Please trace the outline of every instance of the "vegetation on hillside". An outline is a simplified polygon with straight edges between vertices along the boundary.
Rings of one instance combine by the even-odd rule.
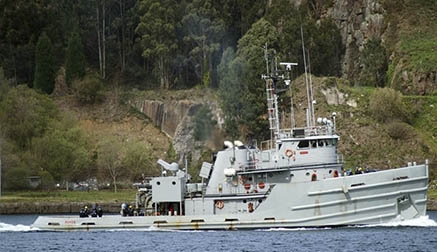
[[[434,93],[435,75],[437,71],[437,35],[435,31],[437,28],[437,6],[434,0],[385,0],[381,2],[387,11],[386,15],[388,26],[384,43],[387,48],[388,54],[391,56],[387,73],[387,86],[400,90],[406,94],[419,94],[424,95]]]
[[[107,107],[107,104],[95,104],[87,109],[86,114],[79,115],[71,109],[76,99],[71,100],[67,107],[57,104],[45,94],[38,93],[26,86],[21,85],[10,89],[2,89],[7,91],[0,101],[1,151],[3,179],[2,187],[8,190],[18,190],[31,189],[29,182],[29,177],[39,176],[40,180],[38,188],[51,191],[57,183],[62,188],[70,188],[76,183],[85,182],[93,178],[97,178],[101,186],[105,187],[108,182],[115,191],[119,185],[123,187],[142,180],[144,176],[156,175],[159,170],[154,162],[158,155],[163,155],[167,149],[168,140],[163,136],[164,142],[160,147],[153,147],[151,142],[161,142],[155,132],[149,135],[155,135],[156,139],[143,140],[148,134],[138,134],[138,130],[144,131],[144,126],[134,126],[138,119],[133,115],[129,115],[128,111],[121,112],[121,119],[129,122],[130,127],[106,131],[105,127],[95,128],[94,121],[106,115],[101,111],[96,113],[96,118],[89,121],[88,117],[92,116],[91,112],[100,106]],[[119,119],[113,114],[106,123],[108,127],[113,127]],[[133,135],[125,130],[132,130]],[[81,117],[81,121],[77,121],[77,117]],[[115,113],[109,110],[105,113]],[[115,108],[119,110],[124,108]]]
[[[69,182],[77,182],[96,177],[101,181],[110,181],[114,190],[125,181],[134,181],[160,172],[153,160],[166,155],[176,158],[171,144],[154,129],[125,108],[125,97],[139,90],[149,90],[148,97],[155,99],[168,96],[166,92],[194,88],[195,92],[181,91],[171,97],[201,96],[207,93],[217,94],[223,112],[225,133],[233,139],[264,140],[269,137],[263,81],[259,77],[265,70],[264,56],[266,46],[269,54],[275,51],[279,59],[303,63],[301,34],[314,76],[328,76],[319,87],[334,87],[352,97],[358,106],[323,104],[317,106],[319,114],[340,109],[339,129],[345,143],[342,147],[348,166],[367,164],[377,167],[394,167],[419,158],[436,160],[436,100],[434,95],[437,67],[436,5],[434,0],[380,0],[386,12],[387,28],[383,38],[367,38],[361,52],[359,81],[339,79],[345,51],[337,21],[330,18],[327,9],[333,7],[333,1],[306,0],[295,6],[294,1],[280,0],[267,1],[193,0],[178,1],[138,0],[76,1],[60,0],[0,1],[0,114],[0,142],[4,187],[11,190],[26,189],[30,186],[22,180],[34,176],[41,178],[40,189],[49,190],[57,183],[67,188]],[[206,106],[195,117],[195,140],[203,140],[215,125]],[[292,77],[300,76],[304,69],[301,63]],[[57,97],[53,90],[64,88],[63,97]],[[318,93],[318,101],[326,100]],[[284,94],[280,100],[287,100]]]

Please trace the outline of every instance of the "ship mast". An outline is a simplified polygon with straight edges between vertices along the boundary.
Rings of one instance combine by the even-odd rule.
[[[285,74],[277,68],[276,60],[274,55],[275,53],[273,50],[273,55],[269,55],[267,45],[266,43],[265,48],[265,57],[267,74],[262,75],[262,79],[264,79],[266,84],[267,104],[268,113],[268,117],[271,134],[271,138],[275,143],[277,139],[278,141],[280,130],[279,114],[278,109],[278,93],[285,90],[280,90],[277,86],[281,80],[288,86],[290,85],[290,78],[291,66],[296,66],[298,63],[285,63],[281,62],[280,65],[285,67]],[[293,104],[290,105],[293,106]]]

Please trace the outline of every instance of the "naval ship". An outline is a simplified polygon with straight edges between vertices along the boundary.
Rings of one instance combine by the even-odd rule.
[[[267,99],[267,112],[271,134],[270,140],[257,145],[245,145],[238,141],[226,141],[223,150],[216,152],[213,163],[203,162],[200,171],[201,183],[191,183],[190,178],[185,169],[180,169],[177,163],[169,163],[161,159],[157,162],[163,167],[161,176],[152,178],[147,185],[138,190],[136,207],[140,208],[143,216],[104,215],[100,217],[58,216],[39,216],[31,226],[43,230],[71,230],[155,228],[177,230],[221,230],[311,227],[323,227],[378,224],[394,221],[415,219],[426,215],[426,208],[428,181],[428,160],[422,164],[408,163],[405,167],[369,172],[360,171],[353,175],[346,174],[342,156],[338,151],[339,136],[336,132],[336,113],[332,113],[329,118],[314,118],[311,84],[307,86],[308,103],[306,125],[302,127],[280,128],[278,108],[278,96],[281,91],[280,87],[290,85],[290,72],[295,63],[284,63],[276,64],[273,57],[266,56],[267,66],[267,73],[261,77],[265,80]]]

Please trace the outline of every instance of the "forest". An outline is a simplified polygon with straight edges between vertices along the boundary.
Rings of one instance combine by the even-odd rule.
[[[265,47],[287,61],[303,62],[302,43],[306,46],[305,53],[311,57],[310,70],[316,76],[344,77],[343,63],[345,48],[337,22],[325,13],[335,3],[331,0],[290,1],[286,0],[48,0],[0,0],[0,110],[1,142],[5,177],[11,179],[5,186],[12,190],[27,188],[20,178],[38,175],[48,181],[44,186],[50,187],[54,182],[77,181],[97,173],[98,167],[106,167],[116,185],[117,170],[109,167],[113,165],[136,167],[130,174],[131,179],[138,178],[141,168],[151,164],[150,157],[141,156],[136,150],[145,146],[130,146],[119,159],[111,161],[114,141],[91,148],[74,118],[59,111],[50,99],[56,95],[73,93],[83,105],[101,102],[104,98],[103,92],[115,88],[123,90],[157,90],[210,89],[217,93],[224,113],[228,115],[225,119],[225,131],[227,135],[247,139],[257,138],[266,139],[269,133],[266,129],[264,87],[258,76],[265,70],[264,57]],[[395,71],[389,59],[391,49],[385,46],[379,37],[369,38],[359,54],[360,73],[347,78],[351,86],[385,87]],[[301,63],[295,73],[295,78],[305,71]],[[393,8],[393,1],[386,0],[384,7]],[[420,0],[430,6],[432,1]]]

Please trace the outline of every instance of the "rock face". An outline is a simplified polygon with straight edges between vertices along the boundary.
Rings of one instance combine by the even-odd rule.
[[[321,89],[322,94],[325,96],[327,104],[330,105],[343,105],[345,104],[352,107],[356,108],[358,104],[355,100],[349,98],[348,94],[347,93],[343,93],[339,91],[337,87],[330,87],[332,88]]]
[[[159,128],[173,140],[173,146],[176,152],[179,156],[178,162],[182,165],[184,156],[189,154],[191,156],[191,160],[198,160],[201,155],[202,147],[207,143],[195,141],[193,134],[194,129],[193,120],[194,117],[201,106],[207,106],[212,111],[213,117],[212,119],[218,122],[217,128],[221,128],[222,121],[221,116],[221,112],[216,101],[204,101],[176,100],[167,101],[149,100],[137,100],[139,99],[130,102],[131,105],[152,120],[155,126]]]
[[[381,38],[385,30],[384,15],[385,11],[378,0],[336,0],[331,8],[328,9],[327,13],[336,23],[340,29],[343,42],[346,48],[342,67],[343,77],[344,77],[350,80],[355,80],[358,78],[360,71],[359,59],[361,50],[363,49],[366,42],[369,38]]]
[[[193,116],[201,104],[194,103],[193,101],[184,100],[164,102],[155,100],[136,100],[130,104],[151,119],[156,127],[158,127],[171,138],[174,138],[177,129],[180,123],[188,116]]]

